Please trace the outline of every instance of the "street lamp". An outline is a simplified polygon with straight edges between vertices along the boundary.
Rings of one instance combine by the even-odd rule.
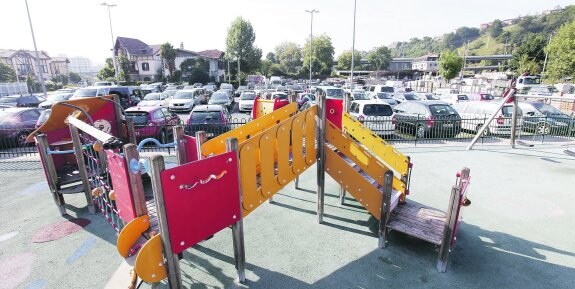
[[[105,2],[104,2],[99,5],[104,6],[106,6],[108,11],[109,21],[111,37],[112,45],[112,50],[111,48],[112,53],[112,57],[114,68],[116,81],[118,81],[118,70],[117,63],[114,51],[114,45],[115,47],[114,40],[112,25],[110,8],[113,7],[118,6],[115,4],[109,4]]]
[[[40,66],[40,59],[36,44],[33,28],[31,19],[28,5],[27,0],[25,0],[25,1],[27,12],[32,37],[35,51],[37,68],[38,70],[39,79],[41,83],[42,90],[45,98],[46,96],[47,98],[47,94],[43,76],[43,67]]]
[[[353,28],[352,49],[351,70],[350,74],[351,76],[351,86],[350,84],[351,95],[353,95],[354,85],[354,80],[353,82],[354,74],[355,53],[355,37],[356,17],[356,6],[357,0],[354,0],[354,7]],[[347,113],[349,110],[350,103],[350,99],[346,96],[345,101],[344,108]]]
[[[314,10],[307,10],[304,12],[310,13],[311,18],[310,33],[310,59],[309,70],[310,70],[309,85],[307,86],[311,85],[312,79],[312,64],[313,48],[312,50],[313,44],[313,14],[315,13],[319,13],[319,10],[318,10],[312,9]]]

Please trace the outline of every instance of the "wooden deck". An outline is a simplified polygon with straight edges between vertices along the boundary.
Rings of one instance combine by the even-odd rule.
[[[157,211],[155,203],[155,199],[151,199],[146,201],[146,205],[149,217],[150,223],[150,232],[159,233],[159,221],[157,213]]]
[[[388,224],[388,228],[392,229],[423,240],[427,241],[436,245],[441,245],[442,241],[446,215],[444,212],[432,208],[406,201],[406,202],[397,206],[392,212]]]

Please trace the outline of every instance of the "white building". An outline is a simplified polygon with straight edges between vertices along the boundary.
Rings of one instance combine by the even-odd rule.
[[[36,55],[34,51],[22,50],[0,49],[0,62],[8,65],[13,68],[20,80],[25,80],[28,75],[32,76],[37,80],[39,80],[38,66],[36,60]],[[44,51],[39,51],[40,69],[45,80],[49,80],[53,78],[57,78],[64,75],[68,75],[69,71],[68,66],[69,60],[65,57],[51,57]]]
[[[98,73],[101,68],[100,66],[93,65],[92,61],[88,58],[84,57],[72,57],[68,58],[70,62],[68,66],[70,72],[78,73],[84,80],[93,81],[96,77]]]
[[[413,59],[412,65],[412,69],[415,70],[425,73],[436,73],[438,70],[438,65],[439,55],[437,54],[429,54]]]

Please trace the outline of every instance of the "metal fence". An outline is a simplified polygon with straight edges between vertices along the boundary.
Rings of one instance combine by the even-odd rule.
[[[30,132],[30,129],[23,128],[17,124],[12,125],[0,125],[0,159],[5,158],[10,158],[24,156],[34,156],[37,152],[35,145],[32,143],[25,143],[26,138]]]

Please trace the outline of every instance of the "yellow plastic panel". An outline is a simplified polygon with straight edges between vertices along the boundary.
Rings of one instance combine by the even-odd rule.
[[[271,197],[271,196],[282,188],[279,185],[276,180],[275,170],[274,166],[275,160],[275,130],[273,130],[269,133],[265,133],[261,136],[260,143],[260,152],[261,162],[260,171],[261,191],[262,197],[267,198]]]
[[[214,155],[225,153],[226,149],[225,143],[227,138],[237,138],[240,145],[247,140],[285,120],[297,112],[297,103],[292,103],[268,114],[245,124],[240,127],[218,136],[206,142],[202,146],[202,155],[206,157],[213,154]]]
[[[304,155],[304,144],[305,114],[300,112],[294,119],[292,123],[291,135],[292,145],[292,172],[296,175],[301,174],[307,167]]]
[[[278,128],[277,133],[277,143],[278,151],[277,164],[278,172],[277,181],[280,185],[284,186],[291,181],[295,177],[291,169],[290,158],[290,144],[291,124],[294,119],[289,119],[281,124]]]
[[[139,277],[146,282],[151,283],[159,282],[167,277],[167,272],[164,263],[164,259],[162,251],[162,244],[160,234],[154,236],[143,245],[136,258],[136,262],[134,268]]]
[[[256,137],[243,144],[239,149],[240,163],[240,177],[242,193],[242,205],[244,210],[251,211],[257,207],[260,203],[260,201],[265,200],[258,191],[257,180],[257,160],[259,152],[259,137]]]
[[[407,157],[393,147],[380,137],[374,134],[371,130],[364,126],[350,115],[344,112],[342,119],[342,125],[345,131],[365,146],[374,154],[394,170],[402,176],[407,176],[408,172],[409,161]]]
[[[326,146],[326,172],[348,192],[379,221],[381,210],[382,194],[376,187],[371,184],[362,176],[350,166],[340,157],[333,151]]]
[[[383,185],[384,175],[389,168],[382,163],[368,151],[346,135],[333,124],[327,120],[326,131],[326,140],[357,165],[371,177],[376,180],[379,185]],[[393,184],[393,188],[405,195],[406,185],[394,174]]]
[[[253,109],[257,112],[256,113],[254,118],[258,118],[273,112],[274,104],[274,100],[259,99],[256,101],[256,105]]]
[[[129,222],[120,232],[117,239],[117,249],[120,255],[125,258],[128,256],[130,250],[136,242],[149,227],[149,215],[143,215]]]
[[[317,106],[315,105],[305,111],[306,118],[305,119],[305,138],[306,158],[306,162],[309,166],[316,162],[317,151],[315,142],[316,134],[316,125],[315,118],[317,115]]]

